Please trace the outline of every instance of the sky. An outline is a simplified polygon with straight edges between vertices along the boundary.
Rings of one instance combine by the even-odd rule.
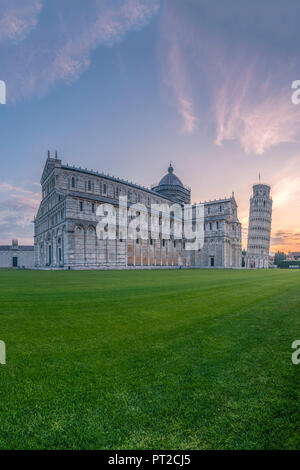
[[[18,238],[21,244],[33,244],[33,220],[41,198],[40,179],[49,148],[53,155],[56,149],[63,162],[111,174],[147,186],[159,181],[172,161],[176,173],[184,183],[192,188],[192,202],[198,202],[230,196],[234,192],[243,229],[244,247],[246,243],[250,194],[260,172],[262,180],[272,186],[273,212],[271,251],[300,251],[300,106],[292,103],[292,82],[300,78],[300,58],[298,48],[300,4],[297,0],[248,0],[56,0],[0,0],[0,79],[6,83],[6,104],[0,104],[0,244],[9,244],[12,238]]]

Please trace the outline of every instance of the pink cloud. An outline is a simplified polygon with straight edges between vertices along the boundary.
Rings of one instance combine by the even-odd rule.
[[[182,122],[181,124],[180,133],[185,134],[193,134],[197,128],[198,119],[196,115],[195,115],[193,102],[190,91],[191,89],[186,71],[186,65],[184,62],[184,58],[179,44],[176,38],[171,35],[168,38],[169,47],[167,59],[167,65],[165,69],[165,83],[172,93],[175,100],[175,105]]]
[[[182,119],[182,132],[193,133],[198,129],[199,116],[207,116],[202,122],[215,124],[215,144],[221,146],[230,140],[238,141],[245,153],[260,155],[282,143],[294,142],[300,128],[300,106],[293,105],[291,101],[291,82],[285,82],[291,73],[292,63],[274,64],[274,72],[272,76],[268,75],[263,51],[256,53],[247,43],[228,46],[216,29],[207,29],[204,22],[197,23],[190,15],[190,10],[184,14],[180,2],[167,0],[162,23],[160,51],[164,58],[164,82],[171,91],[172,99]]]
[[[90,11],[82,21],[77,21],[82,13],[80,8],[76,16],[76,10],[72,12],[72,18],[65,17],[66,13],[62,12],[64,27],[59,29],[58,24],[54,25],[53,40],[49,41],[48,35],[50,31],[41,31],[36,28],[40,39],[27,43],[22,43],[19,49],[14,51],[16,57],[8,58],[6,68],[8,72],[7,82],[10,86],[10,93],[8,98],[13,101],[36,94],[45,94],[57,83],[61,81],[71,83],[78,79],[84,71],[88,69],[91,63],[93,50],[102,45],[111,46],[121,40],[129,31],[138,30],[147,24],[159,8],[159,0],[121,0],[115,3],[107,0],[97,0],[90,5]]]
[[[108,2],[100,3],[93,23],[86,29],[68,39],[65,43],[57,52],[54,59],[50,65],[50,70],[49,81],[52,82],[58,79],[67,80],[73,80],[78,78],[82,72],[90,66],[92,51],[101,44],[111,45],[121,40],[124,35],[132,29],[138,29],[145,25],[158,10],[159,4],[157,0],[126,0],[120,8],[114,9]]]
[[[182,118],[183,122],[182,132],[185,133],[191,134],[192,133],[196,130],[198,118],[194,115],[193,110],[193,106],[192,102],[184,98],[180,97],[178,99],[179,108],[179,112]]]
[[[291,175],[287,177],[281,177],[273,187],[273,195],[274,209],[279,209],[279,208],[287,210],[292,204],[296,204],[300,205],[300,177],[295,175],[293,178]]]
[[[0,194],[3,193],[7,194],[11,192],[11,197],[16,198],[17,198],[22,202],[26,202],[35,205],[39,204],[41,197],[40,193],[37,193],[30,190],[27,190],[21,187],[18,187],[6,182],[2,183],[0,183]]]
[[[285,142],[294,142],[300,127],[300,108],[291,103],[291,92],[289,88],[277,90],[272,88],[272,81],[267,79],[262,83],[258,83],[252,67],[242,68],[236,73],[236,67],[230,69],[230,64],[225,65],[220,79],[221,87],[214,92],[214,109],[217,128],[215,143],[220,146],[227,140],[238,140],[246,153],[251,154],[261,155],[271,148]]]
[[[2,0],[0,8],[0,42],[21,40],[34,28],[35,28],[38,22],[38,16],[42,8],[42,0],[9,0],[9,2]]]
[[[13,238],[18,238],[20,242],[33,244],[33,220],[38,208],[41,198],[40,194],[11,184],[6,182],[0,183],[0,243],[10,243]]]

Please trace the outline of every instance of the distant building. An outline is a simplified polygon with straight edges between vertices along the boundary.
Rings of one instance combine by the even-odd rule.
[[[270,196],[271,187],[266,184],[259,183],[253,185],[253,194],[250,199],[249,227],[248,230],[248,240],[246,264],[246,268],[269,268],[269,256],[271,232],[272,210],[272,200]]]
[[[272,266],[276,263],[274,263],[275,259],[275,255],[274,254],[270,254],[269,257],[269,265]]]
[[[18,240],[13,240],[11,245],[0,245],[0,268],[9,268],[11,267],[16,268],[20,267],[31,268],[34,266],[34,245],[30,246],[26,245],[20,246],[18,244]]]
[[[287,256],[287,260],[292,261],[296,261],[300,260],[300,252],[289,252]]]

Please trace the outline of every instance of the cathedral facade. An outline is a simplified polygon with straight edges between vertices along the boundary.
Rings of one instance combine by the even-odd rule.
[[[191,190],[183,184],[175,174],[171,164],[161,181],[150,189],[119,178],[88,170],[63,164],[59,158],[51,158],[49,153],[41,179],[42,199],[34,223],[35,230],[34,243],[35,267],[43,269],[108,269],[181,267],[241,268],[241,226],[237,214],[237,206],[234,196],[203,203],[203,243],[194,249],[187,249],[184,234],[180,239],[173,237],[165,238],[161,233],[156,237],[149,233],[149,237],[137,237],[130,239],[124,236],[127,228],[118,223],[116,229],[117,236],[113,239],[106,238],[102,232],[97,230],[99,206],[107,204],[118,209],[121,196],[126,197],[126,209],[140,203],[149,212],[153,204],[168,207],[190,205]],[[194,206],[191,206],[191,225],[196,226]]]

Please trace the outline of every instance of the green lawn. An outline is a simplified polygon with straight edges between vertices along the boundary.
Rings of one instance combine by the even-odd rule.
[[[7,365],[0,365],[0,448],[145,449],[300,449],[300,367],[291,363],[291,343],[300,337],[300,273],[293,271],[215,271],[207,270],[76,272],[49,272],[0,270],[0,340],[5,341],[7,349]]]

